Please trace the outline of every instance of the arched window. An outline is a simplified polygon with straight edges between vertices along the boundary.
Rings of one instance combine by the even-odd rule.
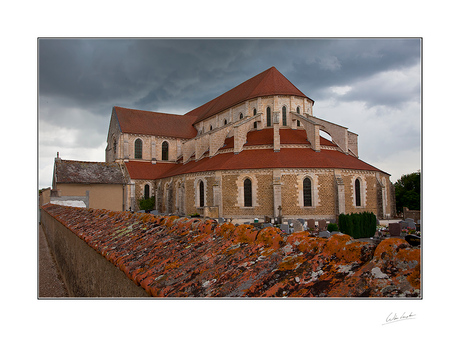
[[[162,160],[169,160],[169,145],[167,141],[164,141],[162,144]]]
[[[266,112],[267,123],[267,127],[270,127],[272,125],[271,116],[271,111],[270,107],[267,107]]]
[[[150,187],[147,183],[144,187],[144,199],[149,199],[150,197]]]
[[[282,124],[283,126],[287,126],[287,115],[286,106],[283,106],[282,109]]]
[[[253,115],[254,117],[257,113],[257,110],[255,109],[253,109]],[[254,122],[254,123],[253,127],[256,128],[257,128],[257,122]]]
[[[252,207],[252,183],[250,179],[248,178],[244,180],[244,206],[247,207]]]
[[[210,126],[210,130],[211,132],[213,128],[211,124]]]
[[[296,109],[297,114],[300,114],[300,108],[299,105]]]
[[[142,140],[140,139],[136,139],[135,144],[135,159],[142,159]]]
[[[243,119],[244,115],[243,117],[243,113],[240,113],[240,114],[239,118],[242,119]]]
[[[308,177],[304,179],[303,184],[303,201],[304,207],[311,207],[312,205],[312,186],[310,178],[309,179]]]
[[[356,206],[361,206],[361,194],[360,181],[361,180],[357,179],[355,181],[355,198]]]
[[[199,184],[199,207],[204,207],[205,202],[204,201],[204,185],[203,181],[200,181]]]
[[[224,119],[224,125],[228,124],[227,123],[227,119]]]
[[[115,138],[113,141],[113,154],[116,155],[117,147],[117,142]]]

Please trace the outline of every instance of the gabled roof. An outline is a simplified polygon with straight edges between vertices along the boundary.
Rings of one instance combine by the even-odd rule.
[[[193,127],[194,117],[183,115],[179,115],[131,109],[115,106],[113,110],[118,120],[122,133],[142,134],[187,139],[194,138],[198,131]]]
[[[207,103],[187,113],[186,116],[194,116],[196,119],[195,123],[199,122],[233,106],[243,102],[243,101],[259,97],[275,95],[290,95],[302,97],[310,99],[297,88],[283,75],[274,67],[272,67],[267,70],[255,76],[232,89]]]
[[[71,183],[94,184],[124,184],[124,177],[120,165],[114,162],[109,163],[105,162],[95,162],[77,161],[57,159],[55,162],[55,183]]]

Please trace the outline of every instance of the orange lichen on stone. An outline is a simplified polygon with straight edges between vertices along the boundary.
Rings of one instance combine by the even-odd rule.
[[[249,243],[250,243],[254,242],[258,232],[252,225],[241,225],[237,227],[233,233],[234,238],[234,242]]]
[[[259,231],[259,235],[258,233],[256,240],[256,243],[261,243],[263,244],[265,248],[271,248],[275,250],[279,249],[280,247],[284,242],[283,236],[281,234],[281,230],[277,228],[273,227],[268,227]]]
[[[378,261],[381,259],[385,260],[394,258],[397,252],[398,248],[405,248],[410,247],[410,246],[407,241],[404,240],[400,238],[388,238],[390,239],[383,240],[377,247],[374,253],[374,258]]]
[[[290,235],[283,234],[278,228],[270,227],[259,230],[250,225],[236,226],[230,223],[218,224],[212,220],[193,219],[101,210],[88,210],[48,204],[42,207],[44,211],[60,222],[128,276],[132,280],[153,296],[166,297],[192,296],[197,297],[324,297],[420,297],[420,248],[411,247],[405,240],[392,238],[383,240],[376,248],[374,243],[353,240],[349,235],[337,234],[327,238],[310,237],[308,232],[297,232]]]
[[[230,223],[225,223],[216,227],[215,232],[216,234],[221,236],[225,238],[229,238],[233,233],[234,232],[236,227],[234,224]]]
[[[293,270],[300,266],[305,260],[303,256],[288,256],[279,264],[278,269],[278,270],[282,271]]]

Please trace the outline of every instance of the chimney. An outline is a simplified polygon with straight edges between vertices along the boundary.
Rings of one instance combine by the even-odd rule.
[[[59,152],[57,152],[57,154],[56,161],[59,162],[61,161],[61,158],[59,156]]]

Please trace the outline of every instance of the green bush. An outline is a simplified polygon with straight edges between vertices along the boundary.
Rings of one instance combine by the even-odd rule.
[[[155,197],[150,197],[152,198],[145,199],[143,198],[138,200],[139,204],[139,209],[142,210],[150,210],[154,209],[155,205]]]
[[[330,232],[339,231],[339,229],[338,225],[334,223],[330,223],[329,225],[328,223],[327,230]]]
[[[366,212],[362,213],[340,214],[339,219],[339,228],[342,233],[349,235],[356,239],[358,238],[373,237],[375,233],[377,224],[377,220],[375,215],[371,212]]]

